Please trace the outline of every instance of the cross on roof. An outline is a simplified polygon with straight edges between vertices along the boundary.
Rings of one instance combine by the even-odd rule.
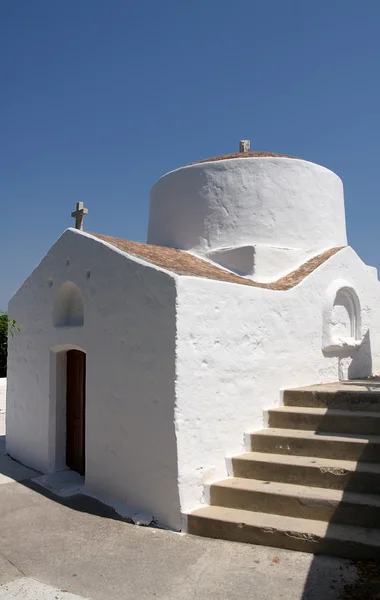
[[[250,150],[250,140],[240,140],[239,145],[239,152],[242,153],[249,152]]]
[[[71,213],[71,217],[75,218],[75,228],[81,230],[83,230],[83,219],[84,215],[88,214],[88,209],[84,207],[84,203],[82,202],[77,202],[76,205],[76,209],[75,211]]]

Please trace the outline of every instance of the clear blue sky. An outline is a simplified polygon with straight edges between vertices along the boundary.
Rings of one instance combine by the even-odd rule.
[[[179,166],[205,157],[236,151],[240,138],[250,138],[252,148],[295,155],[328,166],[344,180],[349,241],[365,261],[380,268],[380,192],[379,188],[380,154],[380,0],[320,0],[316,2],[301,0],[191,0],[141,0],[132,3],[127,0],[2,0],[0,4],[0,222],[0,308],[6,309],[8,300],[65,228],[72,225],[70,214],[79,199],[89,208],[85,229],[144,242],[146,234],[150,187],[160,175]]]

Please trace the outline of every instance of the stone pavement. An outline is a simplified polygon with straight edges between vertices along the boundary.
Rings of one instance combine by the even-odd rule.
[[[8,457],[0,456],[0,600],[208,600],[240,600],[248,598],[252,600],[334,600],[357,597],[343,593],[344,586],[356,587],[357,573],[355,566],[348,561],[256,546],[199,538],[151,528],[139,527],[125,522],[111,509],[92,498],[82,495],[60,497],[33,481],[37,473],[20,465]]]
[[[93,499],[83,496],[77,496],[57,502],[48,495],[19,483],[0,485],[0,549],[8,563],[2,570],[9,574],[2,577],[5,583],[22,575],[91,600],[163,600],[234,599],[332,600],[338,598],[344,583],[354,581],[355,570],[348,561],[325,558],[315,559],[310,555],[260,547],[199,538],[131,525],[117,519],[117,515]]]
[[[30,578],[22,578],[0,586],[0,600],[81,600],[80,596],[69,593],[65,590],[59,590],[56,588],[41,583]]]

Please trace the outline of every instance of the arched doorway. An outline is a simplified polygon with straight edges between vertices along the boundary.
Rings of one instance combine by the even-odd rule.
[[[66,364],[66,466],[84,476],[85,472],[85,428],[86,366],[86,354],[78,350],[69,350],[66,355],[67,359]]]

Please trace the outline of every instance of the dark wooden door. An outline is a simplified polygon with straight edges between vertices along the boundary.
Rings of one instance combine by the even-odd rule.
[[[66,411],[66,464],[72,470],[84,475],[85,471],[85,399],[86,357],[85,353],[75,350],[69,350],[67,354]]]

